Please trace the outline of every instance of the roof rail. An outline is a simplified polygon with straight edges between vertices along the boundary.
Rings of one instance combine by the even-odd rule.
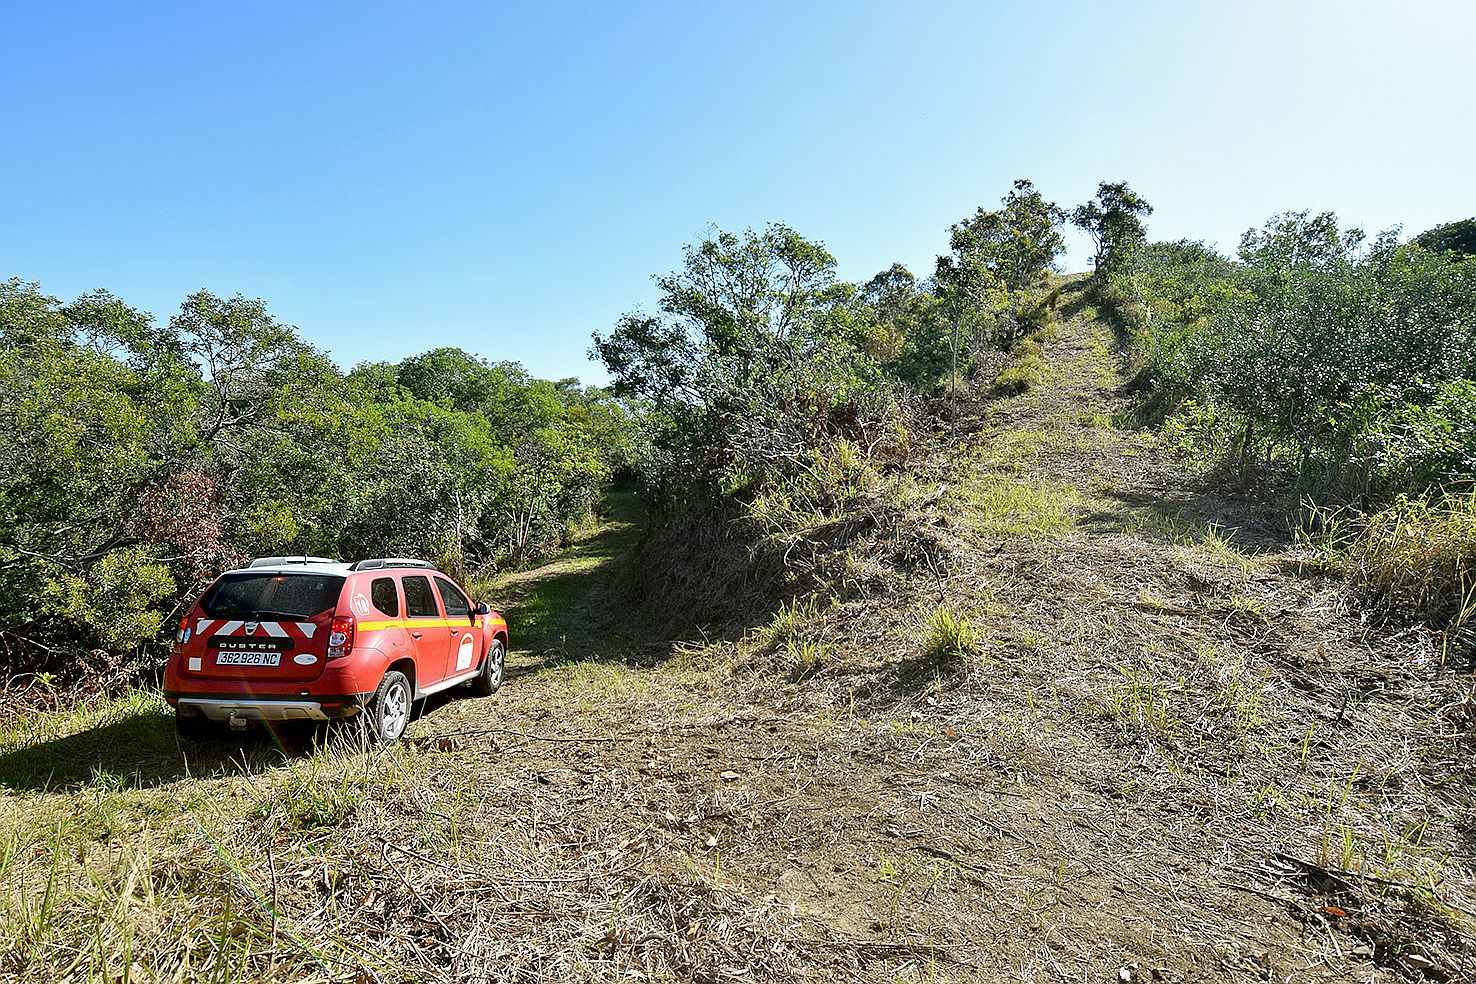
[[[275,556],[254,558],[249,565],[250,568],[311,564],[336,564],[341,562],[330,558],[302,555],[293,556]]]
[[[354,571],[373,570],[387,568],[413,568],[434,569],[435,565],[429,562],[410,558],[377,558],[360,560],[352,564],[350,569]]]

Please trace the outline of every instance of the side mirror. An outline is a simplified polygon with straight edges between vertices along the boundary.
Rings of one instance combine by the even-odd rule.
[[[479,602],[474,606],[473,613],[478,616],[484,616],[492,614],[492,610],[489,604],[485,602]]]

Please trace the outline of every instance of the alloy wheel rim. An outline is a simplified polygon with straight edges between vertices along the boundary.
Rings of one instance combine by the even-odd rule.
[[[386,692],[384,696],[383,730],[386,738],[395,739],[403,730],[408,719],[408,703],[404,686],[396,681]]]
[[[495,685],[500,683],[503,675],[504,659],[504,654],[501,645],[494,645],[490,658],[490,666],[489,675],[492,683]]]

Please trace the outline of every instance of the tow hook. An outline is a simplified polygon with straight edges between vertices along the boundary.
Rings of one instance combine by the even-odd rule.
[[[248,723],[245,718],[238,716],[237,712],[231,711],[228,723],[230,728],[234,731],[242,731],[246,730]]]

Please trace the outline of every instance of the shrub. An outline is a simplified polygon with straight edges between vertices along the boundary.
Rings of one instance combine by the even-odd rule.
[[[97,649],[144,660],[160,654],[165,617],[223,567],[256,554],[318,554],[346,557],[404,554],[434,557],[459,570],[531,559],[562,544],[570,527],[584,519],[602,483],[634,455],[629,411],[601,391],[531,379],[514,364],[493,365],[456,349],[438,349],[395,365],[365,365],[345,375],[290,327],[276,323],[260,300],[195,293],[165,327],[100,291],[65,305],[28,283],[0,280],[0,512],[0,672],[83,671],[82,653]]]
[[[1373,500],[1402,490],[1420,494],[1431,485],[1444,485],[1468,470],[1470,381],[1476,374],[1476,263],[1398,245],[1391,233],[1382,235],[1366,248],[1358,230],[1339,231],[1334,216],[1299,213],[1274,217],[1263,230],[1247,233],[1238,265],[1195,243],[1158,244],[1142,251],[1110,287],[1122,310],[1142,305],[1133,322],[1133,345],[1162,406],[1170,412],[1190,399],[1234,436],[1222,449],[1228,458],[1286,471],[1305,490],[1344,500]]]
[[[1124,317],[1142,377],[1152,388],[1143,408],[1167,415],[1166,429],[1187,447],[1247,475],[1290,483],[1318,505],[1352,508],[1311,510],[1324,521],[1337,511],[1335,553],[1352,571],[1371,601],[1442,628],[1465,629],[1476,605],[1472,568],[1476,540],[1476,260],[1458,251],[1431,253],[1428,242],[1404,247],[1388,232],[1366,245],[1359,229],[1341,229],[1334,215],[1282,214],[1243,236],[1238,264],[1194,243],[1156,244],[1143,250],[1100,292]]]
[[[824,247],[777,223],[760,232],[722,233],[686,249],[683,269],[659,279],[661,316],[626,315],[609,335],[595,335],[592,354],[606,363],[618,392],[649,404],[655,421],[652,455],[644,476],[648,488],[664,508],[709,504],[721,497],[751,498],[769,485],[811,472],[839,454],[843,444],[870,449],[893,431],[892,418],[899,404],[899,387],[885,376],[870,350],[874,325],[857,305],[855,288],[834,279],[835,260]]]

